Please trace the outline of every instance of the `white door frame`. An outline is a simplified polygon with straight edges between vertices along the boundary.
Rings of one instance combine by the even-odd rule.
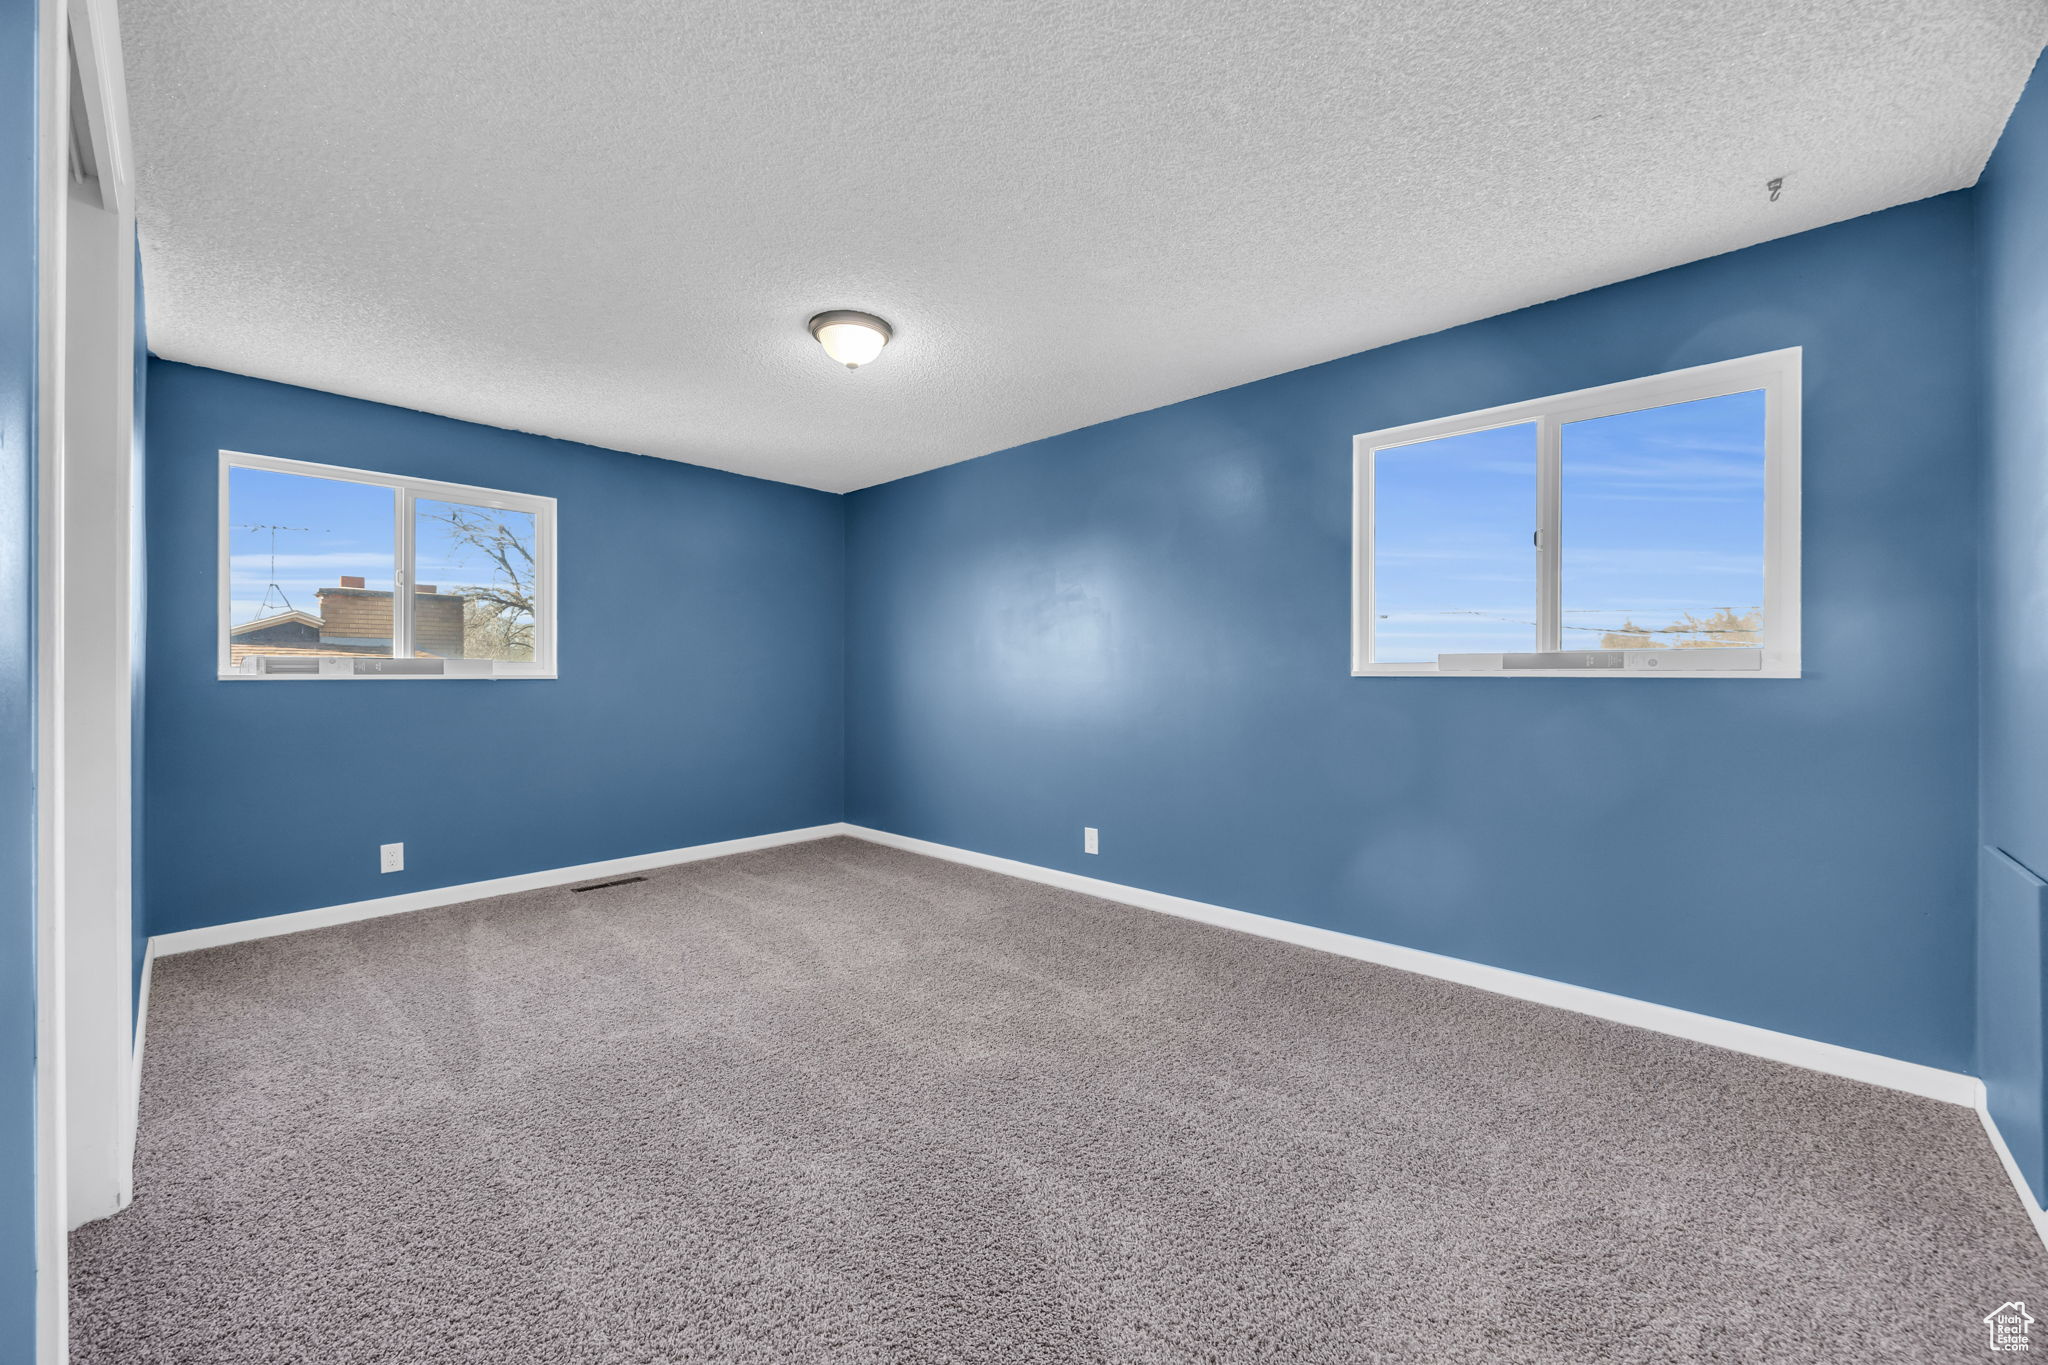
[[[66,1233],[76,1225],[117,1212],[130,1200],[134,1134],[131,978],[132,742],[134,619],[134,226],[131,164],[118,26],[113,0],[39,0],[39,334],[37,564],[37,849],[38,1361],[58,1365],[68,1359]],[[82,112],[90,177],[77,176],[71,139],[74,109]]]

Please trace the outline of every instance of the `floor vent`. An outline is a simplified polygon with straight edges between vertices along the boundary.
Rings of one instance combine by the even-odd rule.
[[[640,882],[647,880],[644,876],[633,876],[609,881],[573,887],[570,890],[575,893],[579,893],[620,886]]]

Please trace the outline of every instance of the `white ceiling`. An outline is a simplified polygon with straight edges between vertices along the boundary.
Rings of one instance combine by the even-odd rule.
[[[2048,30],[2042,0],[727,0],[438,0],[427,4],[257,0],[123,0],[152,349],[165,357],[469,419],[832,490],[847,490],[1974,183]],[[898,331],[882,360],[856,373],[832,366],[804,329],[811,313],[841,306],[880,312]]]

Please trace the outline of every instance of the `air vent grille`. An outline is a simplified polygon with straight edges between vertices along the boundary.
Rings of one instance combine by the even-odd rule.
[[[611,888],[648,880],[643,876],[633,876],[602,882],[572,887],[571,892],[578,893]]]

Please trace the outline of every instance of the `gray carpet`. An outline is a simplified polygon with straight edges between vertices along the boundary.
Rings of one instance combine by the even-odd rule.
[[[713,1362],[730,1365],[1465,1361],[1959,1361],[1986,1358],[1981,1316],[2011,1298],[2048,1308],[2048,1264],[1972,1112],[842,838],[666,870],[610,891],[538,892],[169,958],[158,963],[149,1031],[136,1205],[73,1236],[75,1361],[200,1365]]]

